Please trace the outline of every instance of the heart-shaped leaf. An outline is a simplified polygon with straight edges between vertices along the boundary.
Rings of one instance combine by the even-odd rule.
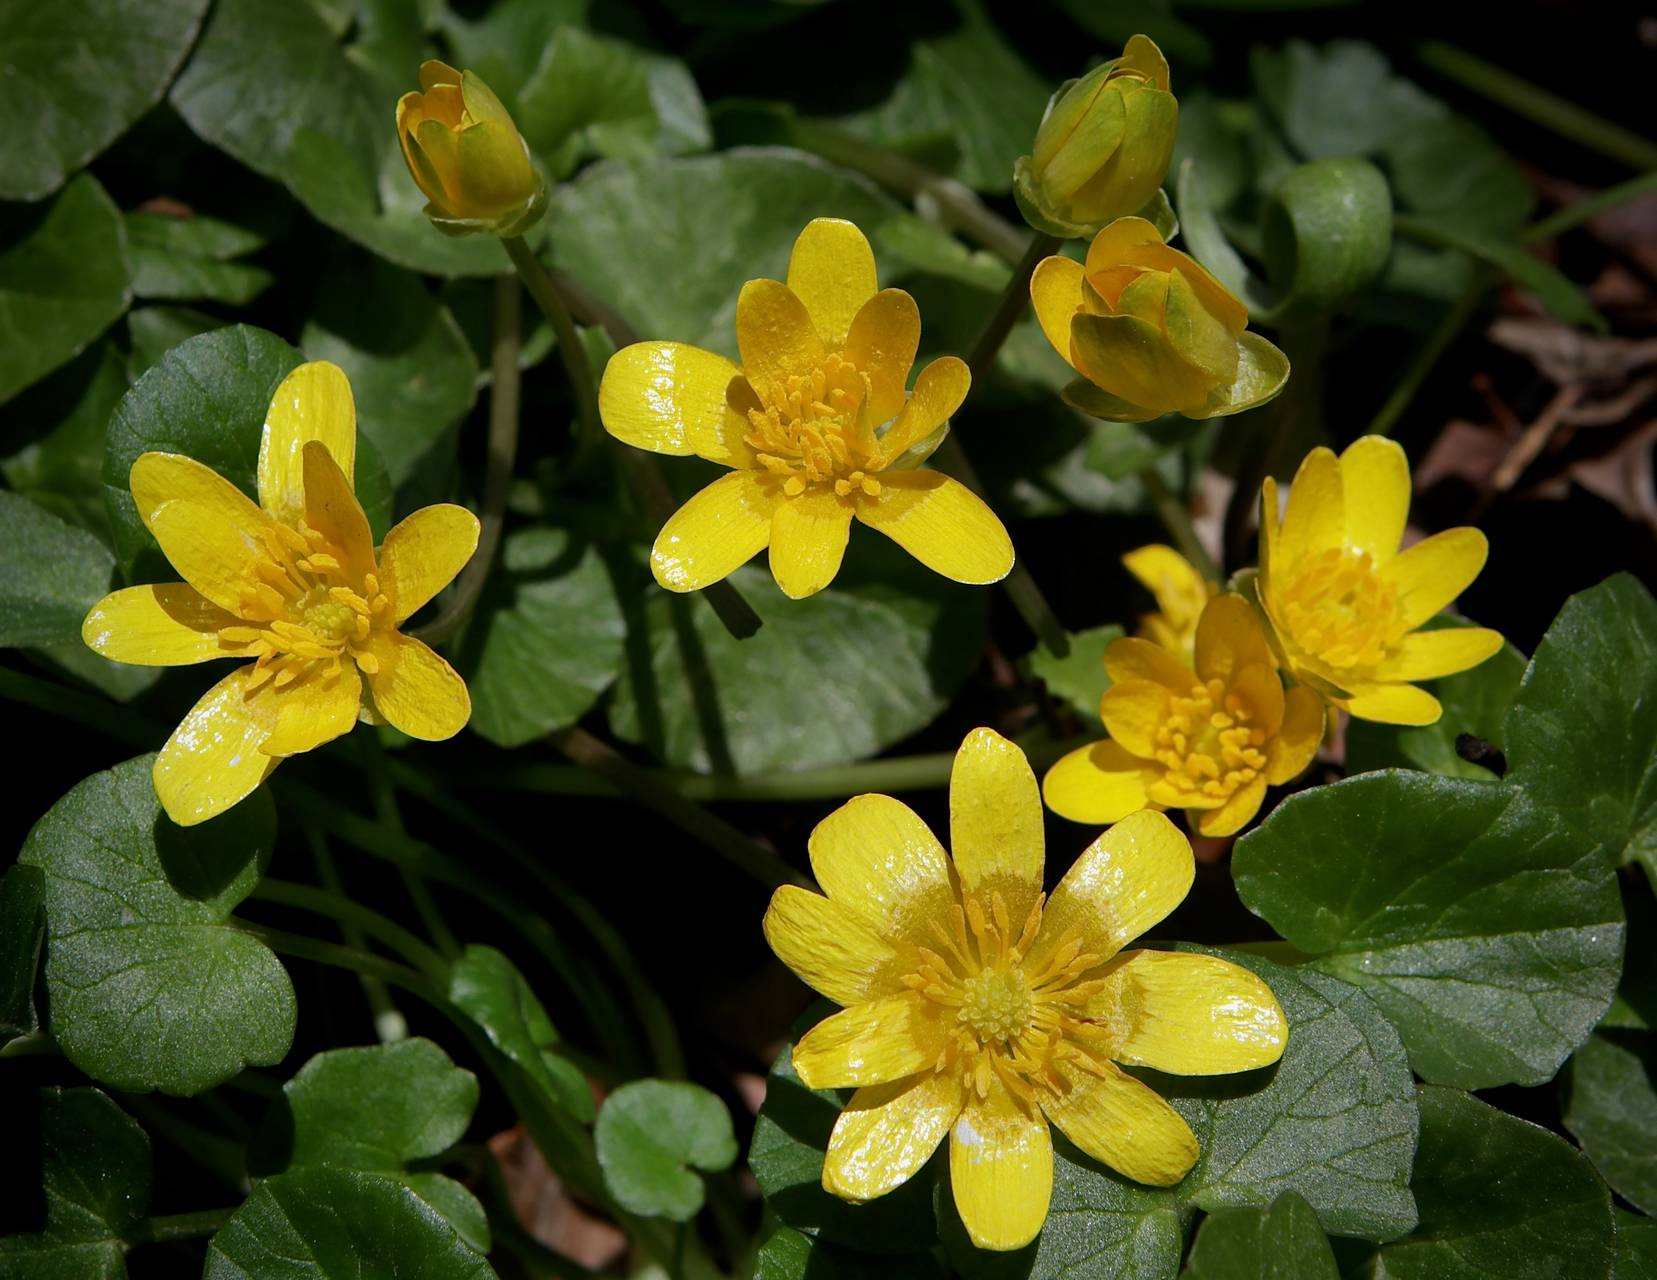
[[[632,1212],[684,1222],[694,1217],[703,1204],[705,1193],[701,1178],[692,1170],[718,1171],[727,1168],[739,1153],[729,1112],[717,1097],[701,1087],[685,1082],[642,1080],[623,1085],[607,1097],[599,1113],[594,1134],[598,1159],[608,1188],[620,1204]]]

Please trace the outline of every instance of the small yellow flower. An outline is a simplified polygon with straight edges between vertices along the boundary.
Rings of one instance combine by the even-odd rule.
[[[175,729],[153,766],[157,794],[172,820],[188,827],[212,817],[244,799],[285,757],[300,754],[349,731],[359,718],[390,723],[413,737],[437,741],[457,733],[471,714],[466,685],[441,656],[397,627],[453,579],[475,550],[480,525],[469,510],[446,504],[421,508],[391,530],[376,555],[369,527],[352,487],[356,437],[354,406],[346,375],[332,363],[299,365],[277,388],[265,424],[257,467],[259,506],[208,467],[183,455],[147,451],[131,467],[130,484],[139,515],[185,582],[131,587],[105,596],[83,621],[84,643],[109,659],[141,665],[185,665],[222,658],[253,659],[216,683]]]
[[[1027,221],[1042,231],[1059,236],[1090,235],[1110,220],[1139,212],[1154,197],[1166,174],[1177,135],[1178,105],[1170,90],[1169,67],[1158,46],[1145,35],[1134,35],[1119,56],[1063,87],[1051,102],[1039,128],[1032,155],[1020,159],[1015,167],[1015,196]]]
[[[440,229],[455,235],[480,231],[505,236],[519,235],[540,217],[546,204],[546,185],[509,113],[476,73],[460,71],[434,59],[421,65],[419,76],[423,92],[405,94],[398,102],[395,118],[408,170],[429,202],[425,213]]]
[[[793,1068],[810,1088],[857,1087],[832,1132],[821,1177],[825,1190],[850,1201],[867,1201],[892,1191],[923,1167],[947,1134],[954,1200],[973,1243],[984,1249],[1017,1249],[1036,1237],[1047,1215],[1054,1171],[1049,1121],[1089,1156],[1140,1182],[1172,1186],[1186,1174],[1200,1154],[1197,1139],[1173,1107],[1117,1063],[1182,1074],[1226,1074],[1270,1064],[1282,1055],[1288,1033],[1282,1012],[1270,989],[1251,972],[1213,957],[1120,948],[1166,916],[1186,896],[1195,875],[1191,846],[1164,816],[1143,810],[1095,839],[1049,896],[1043,894],[1044,820],[1035,779],[1020,749],[987,728],[970,733],[956,755],[949,789],[952,859],[916,814],[883,794],[857,796],[820,823],[809,838],[812,868],[827,897],[791,886],[776,891],[763,924],[771,947],[803,980],[845,1009],[819,1023],[793,1048]]]
[[[1049,342],[1083,378],[1065,389],[1065,398],[1075,407],[1096,417],[1121,421],[1146,421],[1174,411],[1195,420],[1234,414],[1274,399],[1288,378],[1289,364],[1281,350],[1247,328],[1248,309],[1194,259],[1165,245],[1156,227],[1141,217],[1121,217],[1102,229],[1092,241],[1084,265],[1064,256],[1048,257],[1035,268],[1030,287],[1034,311]]]
[[[1297,471],[1281,521],[1275,481],[1267,478],[1263,488],[1258,594],[1282,668],[1358,719],[1405,725],[1431,725],[1442,713],[1437,699],[1410,682],[1449,675],[1474,667],[1501,649],[1503,638],[1493,630],[1469,627],[1420,632],[1416,629],[1454,601],[1478,575],[1488,555],[1487,539],[1471,526],[1446,530],[1400,552],[1411,495],[1410,473],[1403,448],[1383,437],[1363,436],[1339,457],[1321,446],[1308,454]]]
[[[853,517],[887,535],[934,571],[960,582],[989,583],[1005,577],[1013,563],[1013,546],[998,518],[970,489],[936,471],[920,469],[967,393],[971,376],[961,360],[946,356],[930,363],[905,393],[920,334],[919,312],[909,293],[877,287],[875,261],[867,239],[851,222],[821,217],[808,224],[793,247],[786,284],[767,279],[749,280],[738,297],[735,319],[741,362],[675,341],[640,342],[617,352],[605,370],[599,395],[603,425],[619,441],[658,453],[699,456],[733,469],[691,498],[660,530],[650,561],[658,583],[677,592],[696,590],[718,582],[767,546],[776,583],[792,598],[807,597],[829,585],[839,569]]]
[[[1198,621],[1207,603],[1216,594],[1218,588],[1177,551],[1163,544],[1150,544],[1122,556],[1122,562],[1132,575],[1152,593],[1159,611],[1140,616],[1138,635],[1190,661],[1193,654]]]
[[[1183,660],[1164,647],[1134,637],[1117,640],[1108,647],[1103,660],[1113,683],[1101,699],[1101,716],[1110,738],[1070,752],[1049,770],[1042,789],[1048,806],[1065,818],[1090,824],[1112,823],[1143,807],[1182,808],[1200,833],[1214,837],[1236,834],[1258,812],[1267,787],[1292,780],[1310,764],[1326,727],[1322,699],[1304,686],[1284,690],[1257,613],[1241,596],[1219,595],[1204,608],[1195,635],[1194,660]]]

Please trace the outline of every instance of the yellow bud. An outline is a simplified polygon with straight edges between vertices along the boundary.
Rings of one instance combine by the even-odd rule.
[[[399,136],[409,171],[428,200],[426,214],[440,230],[453,234],[481,231],[504,236],[519,235],[540,217],[546,203],[545,183],[509,113],[483,81],[470,71],[462,72],[433,59],[420,66],[421,92],[405,94],[399,101],[396,114]]]

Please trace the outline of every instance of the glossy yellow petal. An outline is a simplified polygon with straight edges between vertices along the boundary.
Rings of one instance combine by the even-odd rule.
[[[1084,270],[1081,264],[1062,256],[1052,256],[1039,263],[1031,278],[1030,287],[1032,306],[1043,333],[1054,348],[1068,363],[1074,364],[1071,347],[1071,322],[1080,307]]]
[[[507,213],[524,205],[535,192],[535,174],[522,138],[512,122],[491,119],[465,127],[455,136],[460,187],[454,212],[468,218],[487,217]]]
[[[1083,1015],[1103,1029],[1111,1059],[1180,1075],[1228,1074],[1270,1065],[1281,1057],[1289,1035],[1286,1019],[1270,987],[1250,970],[1216,957],[1175,952],[1135,951],[1123,954],[1103,979],[1104,987],[1089,999]]]
[[[1137,33],[1127,41],[1118,64],[1122,70],[1133,70],[1144,76],[1150,85],[1163,92],[1170,90],[1170,77],[1169,66],[1161,50],[1151,38]]]
[[[829,897],[862,919],[878,936],[931,945],[930,923],[945,920],[955,904],[948,861],[942,847],[925,823],[902,802],[882,794],[857,795],[821,821],[809,836],[809,853],[813,873]]]
[[[303,448],[303,477],[306,524],[324,536],[332,553],[342,566],[352,582],[360,583],[375,570],[373,538],[366,516],[351,487],[351,483],[322,442],[310,441]]]
[[[1195,861],[1188,841],[1163,814],[1142,809],[1110,827],[1085,850],[1049,897],[1030,963],[1056,949],[1075,930],[1087,952],[1097,956],[1101,964],[1128,943],[1167,916],[1185,897],[1193,883]]]
[[[1188,819],[1201,835],[1211,838],[1221,838],[1233,835],[1240,831],[1256,816],[1265,798],[1267,783],[1264,776],[1259,775],[1239,787],[1217,807],[1194,808],[1188,809]]]
[[[1205,681],[1216,677],[1227,680],[1245,667],[1260,664],[1271,667],[1274,661],[1262,627],[1254,608],[1239,595],[1227,593],[1217,596],[1206,605],[1198,622],[1194,655],[1195,673]]]
[[[838,572],[848,540],[852,514],[852,501],[838,497],[832,489],[812,489],[796,497],[782,497],[776,504],[772,519],[769,547],[770,569],[780,589],[793,600],[808,597],[828,586]]]
[[[743,371],[765,405],[774,405],[786,394],[788,378],[808,376],[822,363],[825,349],[803,302],[785,284],[769,279],[748,280],[738,296],[735,319],[736,331]]]
[[[260,750],[276,722],[273,691],[267,682],[250,697],[245,690],[251,666],[237,668],[209,689],[179,724],[158,755],[152,773],[157,796],[173,823],[188,827],[210,819],[246,798],[269,774],[279,761]]]
[[[1105,740],[1075,750],[1062,757],[1043,778],[1043,798],[1052,811],[1074,822],[1097,825],[1114,823],[1148,804],[1143,772],[1145,763],[1116,742]]]
[[[449,216],[459,216],[464,208],[463,184],[460,170],[458,137],[454,128],[435,119],[428,118],[421,121],[415,129],[415,141],[418,153],[426,161],[418,176],[422,178],[437,177],[437,188],[423,188],[431,203]]]
[[[418,639],[393,632],[372,635],[368,647],[379,668],[367,677],[376,711],[400,731],[412,737],[432,741],[447,739],[460,731],[470,717],[471,705],[465,682],[442,657]]]
[[[1339,460],[1345,504],[1346,542],[1353,548],[1367,552],[1378,566],[1396,554],[1405,530],[1411,496],[1411,479],[1406,453],[1395,441],[1374,434],[1359,437],[1342,453]]]
[[[746,418],[728,404],[727,389],[743,372],[726,357],[679,342],[653,341],[634,343],[615,353],[606,365],[599,389],[599,409],[606,431],[624,443],[654,452],[680,456],[695,454],[729,467],[749,466],[754,453],[742,438],[749,427]]]
[[[1488,543],[1484,533],[1472,527],[1459,527],[1438,533],[1404,550],[1380,568],[1381,577],[1398,593],[1404,625],[1409,628],[1417,627],[1454,601],[1479,574],[1488,556]]]
[[[1165,412],[1200,413],[1214,385],[1214,379],[1186,360],[1162,330],[1133,315],[1076,315],[1071,322],[1071,338],[1075,367],[1097,386],[1128,403]]]
[[[874,464],[878,468],[884,467],[951,417],[963,402],[970,388],[971,376],[967,364],[954,356],[945,356],[932,361],[923,369],[897,418],[880,442]]]
[[[684,504],[659,532],[652,551],[651,566],[658,584],[678,592],[694,591],[721,580],[765,548],[769,541],[776,498],[756,474],[737,470],[704,487]]]
[[[1135,679],[1112,684],[1101,699],[1101,718],[1110,737],[1135,756],[1146,758],[1155,757],[1159,746],[1158,735],[1167,725],[1172,712],[1170,690],[1159,683]]]
[[[1053,1182],[1053,1158],[1049,1126],[1043,1116],[1010,1095],[998,1079],[992,1081],[987,1098],[970,1097],[950,1133],[950,1177],[955,1204],[972,1243],[980,1249],[1009,1250],[1022,1248],[1035,1238],[1046,1220]]]
[[[802,230],[792,249],[787,272],[787,285],[803,302],[825,347],[837,347],[845,343],[854,317],[876,294],[878,288],[875,259],[868,241],[858,227],[850,221],[834,218],[815,218]]]
[[[778,958],[812,988],[841,1006],[850,1006],[875,997],[898,993],[906,964],[895,946],[878,936],[866,921],[840,902],[796,886],[785,885],[774,893],[762,923],[766,939]]]
[[[1281,785],[1294,779],[1312,762],[1324,736],[1327,720],[1323,700],[1313,689],[1302,686],[1286,691],[1283,721],[1276,733],[1266,745],[1267,765],[1266,779],[1272,785]]]
[[[265,555],[263,539],[271,519],[236,487],[199,462],[185,456],[152,452],[141,455],[130,469],[130,483],[138,514],[180,575],[210,601],[232,612],[240,612],[244,587],[259,581],[255,568]]]
[[[239,624],[239,619],[182,582],[125,588],[106,596],[95,605],[82,623],[82,639],[92,650],[111,660],[145,666],[185,665],[234,655],[221,647],[216,634],[220,628]]]
[[[1098,1076],[1082,1070],[1072,1063],[1061,1062],[1055,1067],[1067,1086],[1063,1093],[1041,1093],[1041,1105],[1048,1118],[1083,1152],[1134,1181],[1159,1186],[1178,1184],[1201,1154],[1197,1139],[1181,1116],[1151,1088],[1108,1062],[1097,1063]]]
[[[1229,386],[1236,379],[1239,363],[1237,334],[1206,308],[1185,271],[1176,270],[1168,274],[1167,302],[1163,320],[1163,327],[1174,347],[1184,360],[1201,370],[1210,380],[1210,391],[1214,385]]]
[[[1154,682],[1168,689],[1184,693],[1196,682],[1194,673],[1179,656],[1158,645],[1136,637],[1126,637],[1114,641],[1108,646],[1104,655],[1104,665],[1114,684],[1137,680]]]
[[[879,498],[858,503],[857,519],[891,538],[930,569],[959,583],[985,584],[999,581],[1011,571],[1014,555],[1011,540],[998,517],[977,495],[956,480],[935,471],[922,470],[880,473],[881,493]]]
[[[1380,665],[1376,673],[1380,679],[1391,681],[1411,681],[1437,678],[1462,672],[1480,664],[1500,650],[1504,642],[1503,637],[1495,630],[1473,627],[1457,627],[1430,631],[1416,631],[1404,637],[1397,652]]]
[[[1398,725],[1427,725],[1436,723],[1442,713],[1442,707],[1434,696],[1415,686],[1407,684],[1375,684],[1359,686],[1350,691],[1351,695],[1338,703],[1355,718]]]
[[[461,72],[443,61],[435,59],[428,59],[421,64],[418,75],[422,90],[429,93],[439,85],[461,86],[463,79]]]
[[[823,1189],[847,1201],[865,1202],[885,1194],[904,1183],[925,1165],[961,1113],[966,1095],[958,1076],[946,1073],[929,1073],[889,1083],[860,1088],[842,1111],[829,1138],[822,1175]]]
[[[361,678],[354,663],[341,662],[338,672],[331,680],[312,674],[277,691],[274,700],[277,714],[275,727],[259,749],[274,757],[286,757],[306,752],[348,732],[356,725],[361,701]]]
[[[951,854],[964,891],[979,896],[987,907],[995,893],[1001,894],[1010,910],[1013,930],[1017,932],[1042,889],[1045,848],[1044,818],[1038,784],[1023,751],[993,730],[981,727],[969,732],[954,756],[949,786]]]
[[[911,295],[899,289],[886,289],[868,299],[852,321],[845,341],[844,354],[869,380],[870,389],[866,412],[870,424],[879,425],[893,418],[905,405],[905,390],[918,346],[921,326],[918,309]]]
[[[1120,217],[1100,230],[1090,245],[1086,258],[1086,273],[1090,276],[1123,265],[1158,271],[1180,271],[1207,309],[1234,333],[1241,333],[1247,325],[1247,308],[1209,272],[1188,255],[1166,246],[1155,226],[1142,217]]]
[[[1073,210],[1091,221],[1118,215],[1121,210],[1140,210],[1153,198],[1167,173],[1178,129],[1178,104],[1171,94],[1136,87],[1122,93],[1125,114],[1123,140],[1096,173],[1074,194]]]
[[[392,528],[378,553],[378,572],[381,588],[393,601],[393,619],[400,624],[434,597],[459,573],[476,551],[480,530],[478,518],[465,508],[452,504],[436,504],[417,510]]]
[[[941,1006],[912,991],[862,1002],[824,1019],[799,1040],[792,1052],[793,1065],[802,1082],[814,1089],[870,1085],[891,1082],[934,1066],[944,1047],[947,1033]]]
[[[1250,727],[1266,734],[1269,739],[1278,733],[1283,722],[1285,707],[1285,692],[1274,662],[1268,652],[1230,677],[1227,696],[1237,698],[1248,715]]]
[[[1158,608],[1171,626],[1180,627],[1197,620],[1211,593],[1210,585],[1200,572],[1174,548],[1160,544],[1151,544],[1131,551],[1122,557],[1123,566],[1152,594]]]
[[[1259,516],[1259,594],[1269,613],[1271,605],[1269,590],[1281,556],[1280,543],[1281,538],[1282,506],[1275,478],[1267,476],[1262,483]]]
[[[1329,549],[1339,549],[1345,545],[1345,507],[1339,462],[1328,448],[1318,447],[1309,452],[1298,469],[1290,489],[1278,539],[1278,551],[1282,564],[1273,567],[1277,571],[1288,570],[1307,557]]]
[[[324,360],[301,364],[286,376],[273,395],[264,424],[257,466],[257,480],[260,505],[280,522],[294,525],[305,508],[304,448],[314,440],[326,448],[350,483],[354,473],[356,426],[354,402],[348,379],[340,367]]]

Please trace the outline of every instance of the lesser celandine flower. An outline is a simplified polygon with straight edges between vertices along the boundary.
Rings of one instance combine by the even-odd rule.
[[[1194,566],[1172,547],[1152,543],[1122,556],[1122,562],[1132,575],[1151,592],[1157,605],[1157,612],[1142,615],[1139,621],[1138,635],[1190,661],[1193,651],[1198,620],[1217,588]]]
[[[83,624],[84,642],[109,659],[143,665],[186,665],[221,658],[250,659],[212,687],[175,730],[155,761],[154,782],[165,811],[180,825],[198,824],[242,800],[284,759],[348,732],[360,717],[390,723],[413,737],[435,740],[456,734],[471,714],[466,685],[441,656],[397,628],[451,580],[475,551],[480,524],[467,509],[447,504],[423,508],[393,527],[376,554],[367,520],[352,490],[356,437],[353,399],[344,373],[332,363],[314,362],[298,366],[278,387],[269,409],[258,458],[258,506],[214,471],[186,456],[148,451],[133,464],[129,479],[138,514],[185,582],[138,586],[114,592],[94,607]]]
[[[520,234],[541,216],[546,202],[545,183],[511,117],[495,95],[473,71],[460,71],[433,59],[421,65],[419,76],[422,92],[405,94],[398,103],[395,118],[408,170],[428,200],[427,215],[439,229],[456,235],[481,231],[509,237]]]
[[[1484,534],[1472,527],[1451,528],[1400,551],[1412,491],[1408,463],[1402,447],[1383,437],[1363,436],[1338,457],[1326,447],[1312,450],[1298,469],[1281,519],[1275,482],[1268,477],[1263,487],[1258,592],[1283,669],[1359,719],[1406,725],[1432,724],[1442,713],[1437,699],[1410,682],[1450,675],[1471,668],[1497,652],[1504,642],[1496,631],[1473,627],[1425,631],[1417,629],[1454,601],[1482,570],[1489,548]]]
[[[787,283],[757,278],[743,286],[735,308],[740,365],[716,353],[672,341],[640,342],[615,353],[604,372],[598,400],[605,428],[625,443],[664,454],[694,454],[733,469],[691,498],[661,529],[650,558],[657,582],[674,591],[692,591],[719,581],[767,546],[776,583],[792,598],[807,597],[828,585],[839,569],[853,517],[892,538],[930,568],[957,581],[988,584],[1006,576],[1014,561],[1010,539],[997,517],[971,490],[941,473],[917,467],[938,443],[971,384],[966,364],[947,355],[930,363],[906,393],[920,334],[919,313],[911,296],[898,289],[878,290],[873,250],[851,222],[820,218],[807,225],[792,250]]]
[[[1050,1121],[1085,1153],[1137,1181],[1172,1186],[1197,1160],[1199,1143],[1177,1111],[1117,1063],[1183,1074],[1230,1073],[1276,1062],[1287,1042],[1285,1019],[1270,989],[1251,972],[1214,957],[1120,948],[1172,911],[1193,883],[1194,861],[1188,841],[1160,814],[1142,810],[1114,826],[1087,848],[1050,896],[1043,895],[1044,825],[1035,778],[1018,748],[987,728],[970,733],[956,755],[949,790],[952,859],[911,809],[886,795],[857,796],[820,823],[809,838],[812,868],[827,897],[788,885],[775,892],[764,922],[771,947],[803,980],[845,1009],[815,1026],[793,1049],[793,1067],[809,1088],[857,1087],[832,1131],[821,1176],[824,1188],[843,1199],[867,1202],[913,1177],[948,1135],[951,1184],[957,1207],[974,1244],[987,1249],[1018,1249],[1039,1233],[1048,1210],[1053,1174]]]
[[[1075,407],[1096,417],[1122,421],[1146,421],[1171,412],[1198,420],[1237,413],[1275,398],[1289,374],[1285,355],[1260,335],[1247,331],[1248,309],[1194,259],[1167,246],[1156,226],[1141,217],[1121,217],[1104,228],[1093,238],[1084,264],[1060,255],[1038,263],[1030,284],[1033,307],[1048,341],[1083,378],[1065,389],[1065,398]]]
[[[1196,633],[1193,660],[1183,659],[1165,647],[1137,638],[1118,639],[1108,647],[1103,660],[1113,683],[1101,699],[1101,717],[1110,738],[1073,751],[1052,767],[1042,784],[1047,805],[1063,817],[1090,824],[1112,823],[1145,806],[1185,808],[1188,820],[1205,836],[1234,835],[1258,812],[1268,786],[1290,781],[1310,764],[1325,730],[1324,707],[1316,691],[1302,687],[1284,689],[1257,613],[1241,596],[1218,595],[1203,609]]]
[[[1168,64],[1156,44],[1143,34],[1128,40],[1121,55],[1062,87],[1050,103],[1038,131],[1032,155],[1020,158],[1015,167],[1015,196],[1028,222],[1051,235],[1089,235],[1114,218],[1139,212],[1155,195],[1165,177],[1177,135],[1178,105],[1170,90]]]

